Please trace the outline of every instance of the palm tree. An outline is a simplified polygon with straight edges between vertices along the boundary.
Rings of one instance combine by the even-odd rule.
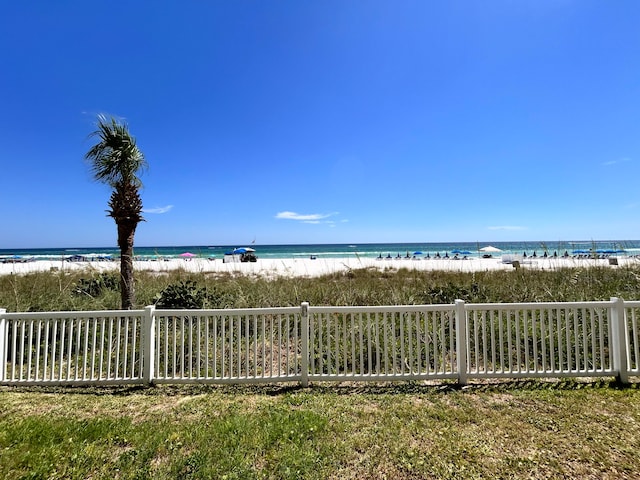
[[[121,255],[120,271],[121,301],[123,309],[132,309],[135,297],[133,263],[133,250],[135,230],[139,222],[144,220],[142,216],[142,201],[139,193],[142,183],[138,176],[139,172],[147,168],[147,164],[143,154],[136,145],[135,139],[129,132],[126,124],[100,114],[97,123],[97,130],[90,134],[90,137],[97,137],[99,141],[86,153],[85,158],[90,164],[94,179],[98,182],[108,184],[113,190],[108,205],[108,216],[112,217],[117,225],[118,243]]]

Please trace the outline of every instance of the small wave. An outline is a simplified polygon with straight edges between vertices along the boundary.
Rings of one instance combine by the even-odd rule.
[[[292,254],[293,257],[306,257],[312,255],[320,256],[324,257],[331,256],[350,257],[353,255],[368,256],[374,255],[378,255],[378,252],[374,252],[344,251],[337,251],[331,252],[317,251],[315,252],[297,252]],[[269,256],[268,255],[263,256]]]

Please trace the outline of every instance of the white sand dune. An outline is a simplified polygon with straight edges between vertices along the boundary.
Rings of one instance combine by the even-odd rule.
[[[349,257],[349,258],[314,259],[259,259],[254,263],[223,263],[221,259],[212,260],[195,258],[187,260],[179,259],[164,261],[134,261],[136,271],[168,272],[180,269],[197,273],[222,273],[250,275],[272,278],[277,277],[313,277],[359,269],[397,270],[402,268],[411,270],[428,271],[442,270],[446,271],[469,272],[515,270],[513,265],[502,262],[499,257],[487,259],[474,258],[462,260],[446,259],[382,259]],[[118,270],[119,261],[107,262],[101,261],[89,262],[36,261],[25,263],[12,263],[0,264],[0,275],[21,274],[32,272],[57,270],[70,271],[74,270],[101,271]],[[566,267],[610,266],[607,259],[536,258],[521,263],[520,268],[527,269],[551,270]],[[640,265],[640,259],[621,257],[618,261],[619,266],[634,264]]]

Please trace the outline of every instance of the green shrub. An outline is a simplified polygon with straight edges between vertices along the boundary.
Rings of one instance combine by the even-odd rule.
[[[228,306],[227,296],[221,293],[215,288],[199,287],[195,281],[191,280],[183,280],[176,283],[173,283],[164,288],[161,293],[157,294],[155,303],[158,308],[177,309],[190,309],[219,308]]]
[[[119,291],[119,278],[117,274],[106,272],[102,272],[97,277],[87,278],[81,278],[77,283],[74,292],[77,295],[87,295],[94,298],[99,296],[107,290],[114,291]]]

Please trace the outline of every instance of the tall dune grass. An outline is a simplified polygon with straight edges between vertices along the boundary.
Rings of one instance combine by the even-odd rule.
[[[178,270],[161,274],[139,271],[136,276],[137,308],[155,303],[164,289],[179,282],[191,281],[201,289],[211,294],[212,301],[203,307],[224,307],[237,308],[299,305],[303,300],[315,305],[376,305],[427,304],[450,303],[457,299],[473,302],[524,302],[605,300],[615,296],[630,300],[640,298],[640,267],[610,268],[606,267],[560,269],[553,271],[525,270],[490,272],[452,272],[440,271],[422,272],[405,269],[380,271],[373,269],[362,269],[315,278],[287,278],[269,279],[252,276],[219,275]],[[42,311],[118,309],[120,304],[119,291],[106,276],[118,273],[102,274],[88,270],[84,272],[50,272],[0,276],[0,307],[12,311]]]

